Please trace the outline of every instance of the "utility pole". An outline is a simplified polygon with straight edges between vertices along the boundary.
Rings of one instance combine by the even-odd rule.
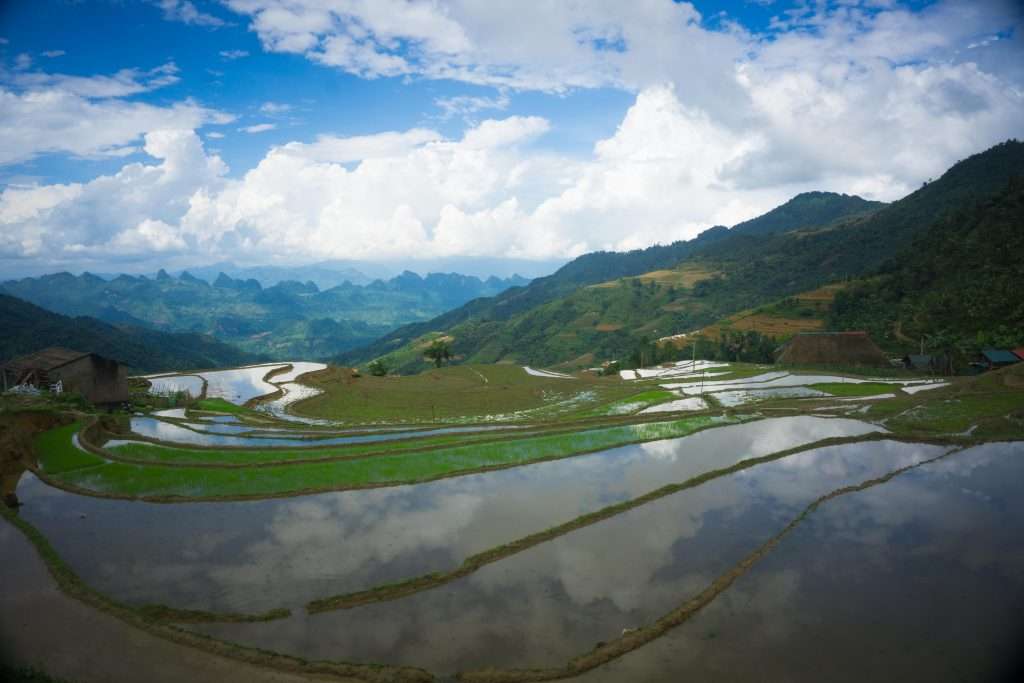
[[[704,367],[702,364],[701,377],[700,394],[703,398],[704,390]],[[696,348],[697,340],[695,340],[694,353],[694,359],[696,355]]]

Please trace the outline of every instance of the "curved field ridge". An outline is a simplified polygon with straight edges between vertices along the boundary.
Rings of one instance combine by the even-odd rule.
[[[365,590],[312,601],[307,604],[307,611],[312,613],[351,608],[377,602],[392,601],[441,586],[474,573],[486,566],[508,558],[543,543],[687,489],[694,488],[712,480],[799,453],[832,446],[883,440],[901,441],[886,433],[875,432],[867,434],[845,437],[831,437],[762,456],[746,458],[726,467],[708,471],[681,482],[668,484],[640,496],[580,516],[565,523],[467,557],[460,566],[448,572],[434,572],[399,582],[378,586]],[[920,443],[920,440],[908,440],[908,443]]]
[[[427,683],[436,679],[428,672],[419,668],[378,664],[325,661],[310,662],[301,658],[241,646],[187,630],[164,622],[165,617],[181,618],[183,623],[196,622],[198,613],[155,607],[135,608],[112,599],[86,585],[60,557],[41,533],[5,506],[0,504],[0,516],[16,528],[33,544],[60,590],[69,596],[89,606],[111,615],[132,626],[175,643],[199,649],[206,652],[274,670],[311,676],[343,677],[375,683]],[[266,614],[271,618],[282,618],[283,612],[276,611]],[[249,621],[255,619],[242,616],[241,620]]]
[[[599,644],[591,651],[573,658],[560,668],[532,669],[487,669],[457,673],[456,680],[470,683],[528,683],[571,678],[605,664],[645,645],[692,618],[771,552],[788,535],[821,506],[839,497],[881,485],[906,472],[941,460],[962,451],[961,447],[930,459],[924,460],[892,471],[884,475],[857,484],[839,488],[816,499],[809,504],[778,533],[719,576],[696,595],[650,624],[626,631],[619,637]]]
[[[80,494],[163,502],[205,501],[223,499],[245,499],[294,495],[324,491],[379,487],[415,483],[591,453],[626,444],[680,437],[715,426],[737,422],[738,418],[703,415],[667,421],[638,423],[591,429],[579,432],[548,434],[504,442],[474,443],[418,452],[380,454],[361,458],[318,462],[308,462],[243,469],[129,464],[105,459],[103,450],[93,446],[90,453],[83,453],[74,447],[67,429],[58,435],[46,431],[36,442],[39,463],[36,474],[48,483]],[[78,451],[80,468],[52,472],[49,464],[71,450]],[[84,445],[88,445],[88,428],[79,433]]]

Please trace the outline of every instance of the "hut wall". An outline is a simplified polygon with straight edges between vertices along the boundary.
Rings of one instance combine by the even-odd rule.
[[[65,391],[75,391],[91,402],[97,404],[126,402],[129,398],[129,392],[127,376],[127,368],[114,361],[93,355],[89,355],[57,368],[50,373],[51,382],[62,380]]]

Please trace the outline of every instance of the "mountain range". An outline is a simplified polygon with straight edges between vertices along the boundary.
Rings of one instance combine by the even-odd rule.
[[[212,336],[246,351],[275,359],[322,358],[367,343],[401,324],[428,319],[477,297],[497,294],[512,286],[521,286],[529,281],[520,277],[480,279],[474,276],[432,273],[424,277],[407,271],[387,281],[376,280],[364,285],[344,283],[323,291],[314,282],[284,281],[265,288],[255,279],[235,279],[221,271],[212,284],[185,271],[176,278],[161,270],[155,277],[120,275],[110,280],[88,273],[76,276],[66,272],[2,283],[0,292],[23,299],[57,313],[73,316],[90,316],[109,323],[170,332],[187,332]]]
[[[793,331],[820,329],[866,329],[887,351],[900,352],[919,348],[923,341],[939,349],[972,349],[984,344],[1024,345],[1024,309],[1013,291],[1024,278],[1021,240],[1024,144],[1011,140],[959,162],[938,179],[889,204],[828,192],[806,192],[761,216],[730,227],[714,226],[691,240],[622,253],[597,251],[574,259],[551,274],[534,280],[405,272],[393,278],[361,284],[346,282],[324,290],[312,281],[285,280],[268,287],[255,278],[237,278],[221,271],[211,283],[185,272],[175,278],[162,270],[153,277],[120,275],[112,279],[63,273],[2,283],[0,291],[61,314],[92,317],[51,319],[42,327],[29,324],[34,314],[19,310],[4,320],[15,348],[27,340],[83,347],[65,339],[77,325],[86,339],[146,342],[165,354],[145,368],[171,361],[168,333],[191,333],[176,339],[182,368],[261,357],[276,359],[322,358],[356,366],[379,358],[390,368],[407,374],[428,367],[422,352],[437,339],[448,344],[456,362],[511,362],[576,369],[607,361],[650,360],[660,348],[698,336],[721,340],[734,333],[755,336],[742,343],[762,356]],[[18,306],[5,297],[5,306],[13,312]],[[284,274],[271,268],[262,277]]]
[[[51,312],[17,298],[0,294],[0,328],[5,332],[0,337],[0,361],[39,350],[49,346],[61,346],[82,351],[90,351],[121,361],[137,373],[233,366],[259,362],[267,359],[246,353],[234,347],[207,336],[185,333],[166,333],[145,328],[115,326],[90,317],[73,318]]]

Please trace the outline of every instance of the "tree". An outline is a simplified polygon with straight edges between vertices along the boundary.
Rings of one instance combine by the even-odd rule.
[[[384,359],[375,359],[369,363],[367,367],[371,375],[376,376],[386,376],[389,370],[389,367],[387,363]]]
[[[435,367],[440,368],[444,362],[451,359],[450,345],[442,339],[438,339],[433,341],[424,353],[424,357],[433,361]]]

